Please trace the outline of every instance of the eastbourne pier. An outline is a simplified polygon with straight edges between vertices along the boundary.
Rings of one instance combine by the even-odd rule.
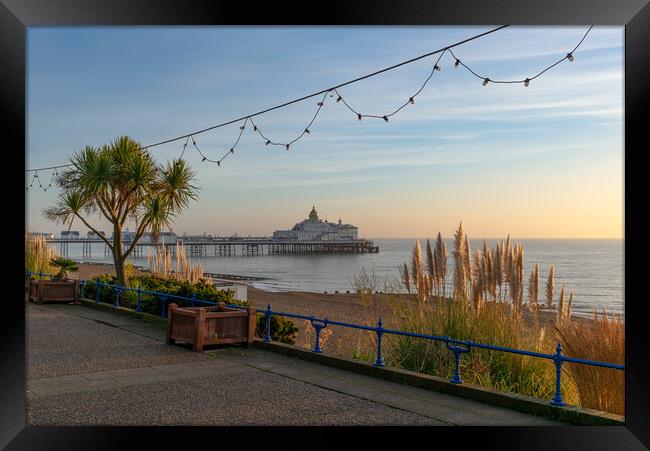
[[[342,254],[379,253],[379,248],[372,241],[358,238],[358,228],[351,224],[346,224],[339,218],[338,223],[320,219],[314,205],[307,218],[297,223],[290,229],[275,231],[272,237],[252,237],[242,238],[235,235],[228,237],[221,237],[209,235],[189,235],[178,236],[171,232],[162,232],[155,243],[150,233],[145,233],[137,242],[132,252],[133,257],[143,257],[149,255],[152,247],[156,250],[164,246],[172,255],[176,255],[177,246],[183,245],[186,255],[204,257],[269,255],[282,254]],[[78,231],[63,231],[60,238],[46,237],[48,243],[59,244],[61,255],[68,255],[70,245],[81,245],[83,257],[92,257],[93,244],[104,243],[104,255],[109,256],[109,248],[102,238],[90,233],[87,238],[81,238]],[[134,236],[134,232],[122,231],[122,244],[125,250],[131,246]],[[112,239],[106,239],[112,244]]]
[[[137,242],[132,252],[132,257],[145,257],[149,254],[155,254],[156,249],[165,247],[172,255],[176,254],[177,246],[182,245],[188,256],[213,257],[234,256],[248,256],[286,254],[300,254],[379,253],[379,248],[370,240],[361,239],[345,241],[282,241],[264,237],[252,238],[214,237],[208,238],[196,237],[178,237],[175,242],[163,242],[155,244],[150,242]],[[110,255],[110,250],[104,241],[98,238],[90,239],[67,239],[56,238],[47,240],[47,242],[58,246],[61,255],[68,256],[70,246],[81,246],[83,257],[92,257],[93,251],[98,252],[98,245],[103,248],[103,254],[106,256]],[[125,251],[133,243],[125,240],[122,244]],[[107,240],[112,243],[112,239]]]

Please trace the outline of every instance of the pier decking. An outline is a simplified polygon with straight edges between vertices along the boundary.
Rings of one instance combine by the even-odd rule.
[[[379,248],[370,240],[331,241],[284,241],[268,239],[221,239],[190,241],[179,238],[176,242],[155,244],[148,242],[138,242],[133,251],[133,257],[145,257],[149,249],[154,250],[158,247],[164,245],[174,256],[176,252],[176,246],[182,244],[188,256],[214,257],[229,256],[247,256],[285,254],[314,254],[351,253],[355,254],[364,253],[379,253]],[[103,244],[103,252],[105,256],[109,255],[109,248],[101,239],[47,239],[49,244],[58,244],[61,255],[68,256],[70,245],[81,246],[83,257],[92,256],[93,244]],[[127,241],[122,243],[125,249],[131,245],[131,241]]]

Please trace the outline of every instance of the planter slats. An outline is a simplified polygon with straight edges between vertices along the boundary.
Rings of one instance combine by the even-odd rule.
[[[252,344],[254,340],[256,313],[254,306],[241,310],[227,307],[221,302],[215,307],[189,307],[179,308],[177,304],[171,303],[168,309],[167,332],[167,344],[173,344],[177,342],[191,343],[195,351],[201,351],[205,345],[212,345],[241,343]]]
[[[40,279],[41,280],[31,280],[30,287],[29,299],[39,304],[48,303],[56,303],[60,302],[67,303],[72,302],[79,303],[79,280],[56,281]]]

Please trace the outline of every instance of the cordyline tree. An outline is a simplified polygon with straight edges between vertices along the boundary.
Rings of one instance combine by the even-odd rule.
[[[195,174],[182,159],[176,159],[163,165],[157,165],[141,144],[124,135],[111,143],[97,148],[88,146],[71,157],[72,167],[59,174],[55,181],[62,191],[55,206],[44,210],[44,215],[50,220],[71,226],[75,218],[79,219],[102,239],[112,252],[118,284],[126,285],[124,263],[145,231],[150,231],[155,240],[163,228],[168,228],[172,220],[196,198],[198,190],[192,184]],[[113,225],[113,242],[103,236],[89,222],[89,218],[99,213]],[[127,219],[135,224],[136,234],[127,248],[122,241],[122,231]]]

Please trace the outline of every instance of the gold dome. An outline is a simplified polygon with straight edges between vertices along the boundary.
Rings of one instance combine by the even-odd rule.
[[[318,220],[318,215],[316,209],[315,211],[315,206],[313,206],[311,211],[309,214],[309,219],[312,220]]]

